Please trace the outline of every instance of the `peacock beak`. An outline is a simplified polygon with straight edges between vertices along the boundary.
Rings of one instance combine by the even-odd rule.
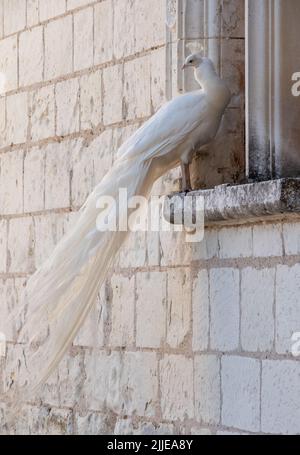
[[[188,65],[185,63],[184,63],[181,69],[183,70],[187,68]]]

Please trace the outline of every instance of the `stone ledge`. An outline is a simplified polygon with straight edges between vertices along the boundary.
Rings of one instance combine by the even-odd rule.
[[[185,197],[194,197],[200,196],[204,197],[204,213],[206,225],[215,224],[238,224],[248,222],[257,222],[259,219],[264,220],[281,219],[287,217],[300,217],[300,178],[285,178],[283,179],[243,184],[241,185],[221,185],[212,189],[192,191],[187,195],[184,193],[174,193],[166,197],[164,208],[164,218],[172,224],[178,224],[178,220],[183,219],[183,201]],[[194,212],[195,204],[189,204]]]

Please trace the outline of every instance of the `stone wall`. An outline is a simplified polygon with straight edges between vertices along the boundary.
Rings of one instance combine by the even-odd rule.
[[[23,414],[9,431],[13,433],[84,434],[169,434],[288,433],[299,432],[300,363],[291,355],[291,335],[300,330],[298,301],[300,277],[299,223],[282,222],[265,224],[258,221],[255,225],[209,228],[202,244],[187,244],[180,233],[139,233],[131,237],[120,253],[101,291],[95,308],[74,342],[73,346],[36,400],[24,407]],[[118,146],[163,103],[178,90],[178,35],[166,25],[166,0],[1,0],[0,71],[6,79],[0,100],[0,330],[6,334],[8,341],[6,358],[1,359],[1,388],[6,389],[13,379],[9,373],[11,363],[16,361],[15,331],[4,323],[12,310],[20,302],[20,295],[28,277],[48,256],[59,239],[76,218],[76,213],[90,191],[113,163]],[[226,123],[233,149],[227,148],[228,157],[236,146],[239,157],[243,155],[243,118],[241,105],[229,109]],[[179,172],[175,170],[155,185],[154,194],[168,193],[179,188]],[[227,63],[243,60],[240,31],[228,41],[226,36],[218,38],[231,48]],[[243,0],[222,0],[221,4],[235,25],[234,30],[242,30],[242,22],[235,23],[235,5],[239,8],[238,22],[243,20]],[[240,62],[235,73],[228,68],[229,84],[234,85],[242,73]],[[243,99],[243,85],[235,85],[238,99]],[[0,422],[5,424],[5,402],[0,409]],[[167,3],[172,10],[176,2]],[[236,41],[237,49],[229,45]]]

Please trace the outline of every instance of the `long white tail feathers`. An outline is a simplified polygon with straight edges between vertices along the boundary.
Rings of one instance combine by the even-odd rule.
[[[145,161],[138,156],[133,159],[120,159],[116,161],[112,169],[95,188],[88,198],[81,210],[79,218],[68,234],[59,242],[52,254],[42,267],[31,276],[26,287],[24,303],[27,307],[26,321],[19,337],[23,352],[23,360],[14,374],[13,384],[6,394],[10,402],[27,401],[47,379],[56,367],[71,344],[95,302],[100,287],[104,281],[108,270],[115,256],[127,235],[126,231],[112,231],[100,232],[95,225],[100,211],[97,207],[97,202],[101,196],[112,196],[116,199],[120,188],[126,188],[129,197],[136,195],[148,196],[155,178],[154,173],[150,172],[151,160]],[[127,210],[127,206],[120,209]]]

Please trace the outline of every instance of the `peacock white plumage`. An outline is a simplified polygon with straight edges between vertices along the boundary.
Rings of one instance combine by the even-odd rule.
[[[225,82],[217,75],[212,62],[198,53],[190,55],[186,60],[183,68],[194,67],[195,77],[201,86],[200,89],[177,97],[166,104],[127,140],[118,151],[118,158],[111,169],[94,189],[81,209],[79,218],[68,234],[59,242],[54,251],[42,267],[33,274],[27,284],[24,300],[27,310],[26,321],[19,338],[23,348],[23,361],[19,364],[9,391],[6,396],[10,396],[11,401],[27,400],[48,377],[56,367],[73,340],[95,302],[99,288],[104,281],[109,267],[127,235],[126,231],[100,232],[95,225],[99,211],[96,204],[100,196],[107,195],[117,198],[119,188],[127,188],[128,198],[135,195],[148,196],[155,181],[170,169],[180,164],[188,165],[191,161],[194,151],[211,141],[216,135],[224,112],[230,100],[230,92]]]

